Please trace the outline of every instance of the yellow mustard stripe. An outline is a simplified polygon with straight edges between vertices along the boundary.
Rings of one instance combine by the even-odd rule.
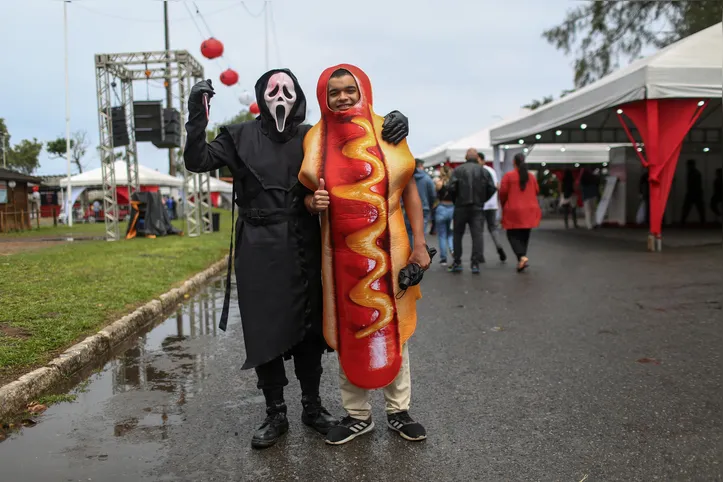
[[[371,271],[353,287],[350,293],[351,300],[358,305],[377,310],[379,315],[374,323],[358,331],[354,336],[358,339],[368,336],[387,326],[394,318],[394,307],[392,298],[385,293],[372,289],[371,285],[385,275],[390,270],[386,254],[377,244],[377,240],[386,230],[388,217],[386,199],[382,196],[373,192],[371,188],[385,179],[386,171],[384,164],[379,158],[371,154],[367,149],[376,146],[376,140],[371,123],[363,117],[355,117],[352,122],[364,129],[365,135],[347,143],[342,150],[342,154],[348,158],[367,162],[372,166],[371,174],[365,179],[357,183],[333,187],[331,193],[342,199],[367,202],[376,208],[378,217],[372,224],[346,237],[346,244],[354,252],[374,261],[375,265]]]

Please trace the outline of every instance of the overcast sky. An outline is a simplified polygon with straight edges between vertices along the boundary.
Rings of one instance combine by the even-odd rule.
[[[356,64],[370,76],[374,90],[374,110],[381,115],[396,108],[410,117],[409,144],[415,156],[447,141],[467,135],[516,113],[528,101],[572,87],[572,61],[541,39],[541,31],[560,22],[576,2],[569,0],[368,0],[357,2],[330,0],[272,0],[273,28],[270,28],[270,67],[288,67],[298,76],[313,112],[307,122],[318,122],[318,105],[314,94],[318,76],[326,67],[343,62]],[[0,117],[5,118],[13,143],[34,137],[44,142],[65,134],[65,101],[63,51],[63,3],[58,0],[1,0],[0,8],[3,74],[0,78]],[[89,169],[100,166],[95,149],[98,142],[98,126],[94,54],[163,50],[163,6],[160,0],[74,0],[68,5],[71,130],[86,130],[92,144],[85,161]],[[185,49],[200,60],[216,87],[211,122],[220,122],[240,112],[239,95],[245,90],[253,91],[254,82],[265,70],[263,14],[263,0],[246,0],[247,11],[239,0],[195,0],[213,35],[226,44],[224,58],[217,62],[202,58],[199,45],[207,35],[204,23],[195,13],[194,1],[169,1],[171,49]],[[139,143],[139,163],[168,173],[167,151]],[[162,87],[137,81],[134,87],[135,100],[165,99]],[[39,174],[65,174],[65,160],[51,160],[43,150]],[[229,66],[240,72],[239,86],[223,87],[218,79],[221,69]],[[190,6],[203,37],[190,17],[185,5]]]

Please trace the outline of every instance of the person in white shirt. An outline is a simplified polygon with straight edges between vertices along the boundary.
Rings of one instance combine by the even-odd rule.
[[[483,218],[483,222],[487,224],[488,230],[496,247],[499,257],[502,262],[506,261],[507,257],[505,252],[501,245],[498,233],[497,215],[498,203],[498,195],[496,191],[495,193],[485,204],[483,210],[484,214]],[[492,168],[486,165],[484,153],[478,152],[479,162],[491,176],[495,186],[499,191],[499,185],[496,173]]]

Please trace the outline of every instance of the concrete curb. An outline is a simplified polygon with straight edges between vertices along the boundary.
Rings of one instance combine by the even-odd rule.
[[[178,288],[174,288],[105,327],[97,333],[74,345],[44,366],[22,376],[16,380],[0,388],[0,422],[22,412],[28,404],[56,386],[60,385],[65,379],[97,360],[160,316],[169,312],[184,300],[185,295],[189,295],[205,284],[209,278],[222,271],[228,264],[228,255],[221,260],[215,263],[210,267],[187,280]]]

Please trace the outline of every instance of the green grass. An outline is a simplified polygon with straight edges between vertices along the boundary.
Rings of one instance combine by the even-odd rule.
[[[71,227],[63,224],[53,225],[51,220],[45,218],[41,220],[39,229],[33,220],[32,230],[22,231],[17,231],[6,233],[0,233],[0,240],[4,239],[25,238],[49,238],[79,236],[94,236],[105,237],[105,225],[102,221],[94,223],[76,223]],[[119,224],[119,231],[122,238],[125,234],[128,223],[121,220]],[[179,219],[171,222],[175,227],[182,230],[185,228],[183,219]],[[213,210],[216,212],[223,212],[219,210]]]
[[[99,241],[81,241],[49,247],[41,250],[0,257],[0,324],[21,329],[24,336],[0,336],[0,383],[8,381],[21,373],[46,362],[59,352],[86,336],[182,282],[220,259],[227,252],[230,233],[230,211],[221,211],[221,231],[193,238],[172,236],[150,239],[140,238],[113,242]],[[96,225],[103,231],[103,224]]]
[[[105,236],[105,226],[103,222],[95,223],[74,224],[71,228],[63,224],[59,224],[56,226],[41,223],[40,228],[33,224],[33,229],[25,231],[21,231],[5,233],[0,234],[0,239],[21,238],[39,237],[46,238],[76,236]],[[126,221],[119,224],[121,236],[125,235],[125,229],[128,227]],[[42,222],[47,223],[47,219]]]

